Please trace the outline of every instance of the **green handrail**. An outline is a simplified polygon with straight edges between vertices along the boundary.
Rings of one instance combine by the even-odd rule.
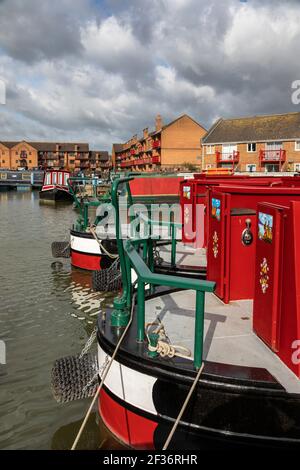
[[[126,178],[118,178],[113,181],[111,191],[111,198],[113,206],[115,210],[115,225],[117,246],[120,259],[120,264],[123,288],[122,295],[114,299],[114,310],[111,318],[112,326],[121,327],[126,326],[129,320],[132,296],[131,270],[128,261],[126,259],[123,244],[120,220],[119,205],[118,192],[120,184],[125,184],[128,194],[129,204],[132,205],[132,199],[129,184],[129,182],[134,179],[131,177]]]
[[[170,228],[171,236],[171,266],[174,267],[176,266],[176,253],[177,233],[177,229],[182,229],[182,223],[177,223],[173,221],[156,221],[147,217],[142,213],[138,214],[142,220],[143,219],[150,227],[150,236],[152,236],[152,232],[151,228],[156,225]]]
[[[145,284],[165,286],[176,288],[196,291],[195,323],[194,344],[194,365],[196,369],[201,367],[203,356],[204,318],[205,296],[205,292],[213,292],[215,288],[215,282],[199,280],[154,273],[150,270],[134,247],[135,243],[128,240],[123,242],[124,250],[130,261],[130,263],[138,275],[137,304],[137,340],[141,342],[144,341],[145,333]],[[143,240],[142,243],[147,243],[147,240]]]
[[[179,289],[192,290],[196,291],[195,321],[194,344],[194,365],[197,370],[202,365],[203,353],[204,319],[205,295],[206,292],[213,292],[215,288],[214,282],[200,280],[155,273],[153,269],[151,257],[153,241],[150,236],[148,239],[123,240],[121,230],[119,208],[118,192],[120,184],[125,184],[127,191],[129,204],[132,204],[132,199],[129,184],[133,177],[121,178],[113,180],[111,195],[112,197],[112,203],[115,210],[115,217],[116,239],[120,260],[123,288],[122,295],[114,300],[114,309],[111,320],[112,326],[121,327],[126,326],[129,320],[129,313],[131,308],[132,298],[131,267],[137,274],[138,278],[137,297],[137,340],[141,342],[145,339],[145,285],[149,284],[151,288],[156,285],[173,287]],[[174,222],[171,226],[175,226]],[[148,266],[145,261],[150,265]]]

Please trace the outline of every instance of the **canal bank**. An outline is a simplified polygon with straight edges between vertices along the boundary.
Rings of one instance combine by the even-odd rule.
[[[0,449],[69,449],[90,400],[85,400],[59,405],[53,399],[50,387],[50,376],[53,363],[57,358],[78,353],[82,349],[96,322],[96,314],[103,303],[109,303],[111,298],[92,293],[90,286],[90,275],[71,269],[69,260],[62,260],[62,265],[52,265],[51,244],[53,240],[63,240],[76,215],[70,205],[61,205],[57,206],[40,204],[37,191],[21,193],[19,191],[0,192],[0,218],[1,222],[0,235],[0,339],[6,343],[7,365],[0,365]],[[94,414],[90,419],[85,438],[80,442],[80,449],[96,449],[100,447],[106,449],[120,448],[120,444],[113,440],[106,430],[95,421],[99,418]]]

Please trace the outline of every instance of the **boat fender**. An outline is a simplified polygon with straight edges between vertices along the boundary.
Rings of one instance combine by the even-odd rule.
[[[56,360],[53,366],[51,374],[51,386],[54,399],[59,403],[64,403],[89,397],[93,397],[96,392],[98,384],[98,364],[97,355],[92,353],[88,353],[83,355],[78,355],[63,357]]]
[[[66,241],[61,242],[57,241],[54,241],[51,246],[52,254],[53,257],[56,258],[70,258],[70,243]]]
[[[97,271],[92,271],[92,287],[94,291],[107,292],[111,292],[120,290],[122,286],[122,279],[119,260],[117,260],[112,263],[110,267]]]

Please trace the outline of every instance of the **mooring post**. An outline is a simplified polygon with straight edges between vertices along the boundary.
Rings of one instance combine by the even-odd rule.
[[[138,342],[142,342],[144,341],[145,319],[145,286],[144,282],[139,279],[138,281],[137,298],[137,340]]]
[[[203,350],[204,328],[204,320],[205,298],[205,293],[201,291],[197,290],[196,293],[196,297],[195,320],[195,327],[194,350],[194,365],[197,370],[201,367],[203,356]]]
[[[176,266],[176,228],[174,224],[174,222],[171,226],[171,262],[171,266],[174,267]]]

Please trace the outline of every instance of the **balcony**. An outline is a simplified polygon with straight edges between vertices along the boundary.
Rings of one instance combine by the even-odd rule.
[[[219,151],[216,151],[217,164],[218,163],[239,163],[240,156],[240,152],[236,151],[234,151],[231,153],[223,153]]]
[[[161,145],[160,140],[154,140],[152,143],[152,148],[160,148]]]
[[[281,164],[285,163],[286,159],[286,150],[280,149],[276,150],[260,150],[259,154],[259,158],[261,163],[277,163]]]
[[[152,164],[159,164],[160,162],[160,156],[156,155],[157,156],[152,156]]]
[[[87,160],[89,159],[89,155],[87,154],[79,153],[75,156],[76,160]],[[70,153],[69,152],[69,156],[74,157],[74,153],[73,155]]]
[[[125,161],[121,162],[120,166],[122,167],[120,168],[125,168],[130,167],[134,164],[134,160],[127,160],[129,161]]]

